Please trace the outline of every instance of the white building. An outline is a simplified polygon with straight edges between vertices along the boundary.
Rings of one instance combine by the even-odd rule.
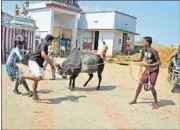
[[[102,45],[103,47],[102,39],[107,44],[109,48],[107,54],[107,55],[111,55],[114,53],[119,53],[124,51],[125,43],[127,37],[130,37],[131,41],[132,41],[131,48],[133,51],[134,47],[136,31],[136,17],[125,14],[120,12],[114,11],[101,11],[99,12],[98,12],[81,13],[78,25],[78,44],[80,48],[83,48],[83,44],[84,44],[89,41],[92,50],[98,50],[100,53],[102,50]]]
[[[122,52],[127,38],[129,36],[132,42],[131,48],[134,49],[135,38],[136,32],[136,17],[115,11],[105,11],[97,12],[81,13],[82,10],[78,7],[77,7],[54,1],[49,1],[47,2],[43,2],[30,5],[29,12],[31,17],[36,21],[36,25],[40,28],[36,31],[36,35],[39,35],[39,39],[44,38],[47,33],[52,34],[57,38],[63,34],[66,38],[71,39],[71,48],[79,47],[83,49],[98,50],[100,53],[102,49],[102,40],[105,41],[109,48],[107,55],[111,55],[114,53],[118,53]]]
[[[71,43],[72,48],[76,47],[77,30],[78,22],[78,16],[82,10],[78,7],[65,4],[60,2],[52,1],[47,1],[43,2],[34,4],[30,4],[29,10],[29,14],[35,21],[36,19],[36,25],[37,25],[39,29],[35,32],[38,32],[35,34],[40,36],[40,38],[44,38],[46,34],[50,34],[54,35],[55,38],[57,38],[63,34],[64,34],[65,37],[70,39],[72,44]]]

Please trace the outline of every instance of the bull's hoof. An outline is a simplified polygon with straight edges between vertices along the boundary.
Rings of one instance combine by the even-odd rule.
[[[100,90],[100,87],[97,87],[96,90]]]
[[[83,87],[86,87],[87,85],[88,84],[84,84]]]

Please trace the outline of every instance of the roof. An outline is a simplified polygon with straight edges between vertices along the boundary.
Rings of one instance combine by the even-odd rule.
[[[13,16],[7,13],[2,11],[1,14],[5,14],[11,17],[13,17]]]
[[[131,17],[135,19],[137,19],[137,17],[124,13],[117,11],[94,11],[90,12],[83,12],[80,14],[84,14],[97,13],[108,13],[113,12],[124,15]]]
[[[133,32],[120,29],[113,29],[115,28],[110,29],[106,28],[108,29],[102,29],[96,28],[86,29],[82,29],[78,28],[78,30],[83,30],[96,31],[104,31],[102,30],[107,31],[121,31],[134,34],[137,35],[141,35],[138,33]]]

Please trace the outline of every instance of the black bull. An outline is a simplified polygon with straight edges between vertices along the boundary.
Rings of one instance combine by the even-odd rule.
[[[85,82],[83,86],[85,87],[88,83],[93,77],[93,73],[97,72],[99,81],[98,85],[96,89],[97,91],[98,89],[99,91],[102,78],[102,73],[104,69],[104,62],[102,58],[98,55],[91,53],[87,51],[80,50],[76,48],[72,50],[72,51],[65,61],[63,62],[61,67],[59,67],[58,71],[64,72],[64,73],[68,71],[70,72],[70,76],[69,87],[70,90],[74,90],[75,86],[75,80],[77,76],[81,73],[88,73],[89,77],[89,79]]]

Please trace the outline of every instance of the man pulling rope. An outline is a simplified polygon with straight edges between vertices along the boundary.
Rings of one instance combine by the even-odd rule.
[[[144,88],[146,91],[151,90],[152,94],[154,98],[155,103],[154,104],[153,109],[158,109],[159,106],[157,100],[157,94],[155,88],[156,81],[159,73],[159,67],[161,64],[161,63],[158,52],[154,49],[151,46],[152,42],[152,38],[150,37],[144,37],[143,40],[143,44],[144,48],[141,54],[140,60],[136,60],[137,62],[141,62],[142,61],[141,65],[145,67],[147,67],[146,68],[142,75],[137,89],[136,92],[134,99],[128,104],[135,104],[140,93],[143,85],[145,85],[145,88]],[[144,60],[146,61],[143,61]],[[149,83],[151,84],[148,84]]]

